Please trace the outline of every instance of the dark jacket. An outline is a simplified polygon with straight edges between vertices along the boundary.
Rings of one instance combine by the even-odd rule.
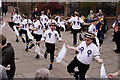
[[[120,44],[120,31],[118,31],[114,33],[115,42],[119,42]]]
[[[7,46],[3,47],[2,50],[2,64],[4,67],[8,67],[6,66],[10,65],[10,70],[5,71],[7,72],[8,79],[10,79],[14,77],[15,71],[15,55],[14,50],[10,43],[8,43]]]
[[[41,16],[40,15],[38,11],[34,11],[32,14],[32,19],[35,19],[36,18],[35,15],[37,16]]]

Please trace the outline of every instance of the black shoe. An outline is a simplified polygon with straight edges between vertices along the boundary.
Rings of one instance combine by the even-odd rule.
[[[37,54],[35,58],[38,59],[39,59],[39,55]]]
[[[28,48],[26,48],[25,51],[28,51]]]
[[[16,42],[19,42],[18,38],[17,40],[16,38]]]
[[[25,43],[24,37],[23,39],[22,37],[22,42]]]
[[[120,51],[116,50],[115,53],[120,53]]]
[[[31,44],[29,48],[30,49],[35,45],[33,44]]]
[[[45,52],[44,57],[46,60],[47,58],[47,52]]]
[[[49,69],[50,70],[52,70],[52,64],[50,64]]]
[[[116,50],[118,49],[114,50],[114,52],[118,51]]]

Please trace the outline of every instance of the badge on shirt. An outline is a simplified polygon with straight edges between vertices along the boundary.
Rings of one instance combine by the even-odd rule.
[[[78,26],[80,23],[78,20],[77,22]]]
[[[94,30],[93,28],[93,32],[96,32],[95,28]]]
[[[73,21],[74,26],[76,22],[77,21]]]
[[[50,39],[52,34],[50,33],[48,33],[48,34],[48,35]]]
[[[81,54],[84,49],[84,47],[80,47],[82,48],[78,48],[81,52]]]
[[[55,32],[55,37],[57,37],[57,34]]]
[[[88,55],[89,58],[90,54],[92,54],[92,51],[90,50],[87,51]]]

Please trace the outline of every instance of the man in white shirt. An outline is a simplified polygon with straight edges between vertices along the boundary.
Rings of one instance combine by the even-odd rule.
[[[20,16],[17,11],[15,11],[16,13],[13,17],[13,19],[14,23],[19,24],[21,24],[22,20],[21,14]]]
[[[91,24],[88,29],[88,32],[95,34],[95,36],[97,36],[97,32],[96,25],[100,22],[96,19],[95,19],[91,21]]]
[[[29,19],[28,18],[28,14],[25,14],[25,18],[22,22],[22,25],[18,27],[22,27],[21,28],[19,32],[21,39],[23,39],[23,36],[21,35],[25,34],[26,42],[26,46],[25,51],[28,51],[28,49],[31,49],[34,45],[32,40],[30,39],[29,38],[28,33],[27,35],[27,30],[31,29],[32,25],[33,25],[31,20]],[[29,43],[31,43],[30,47],[28,47]],[[25,43],[25,42],[24,41],[24,43]]]
[[[94,20],[91,20],[91,24],[88,29],[88,32],[93,33],[95,36],[95,41],[92,42],[95,43],[99,48],[99,39],[97,38],[97,34],[98,32],[96,28],[96,25],[100,22],[96,19],[92,19]]]
[[[46,29],[47,31],[48,26],[48,22],[49,18],[44,14],[44,11],[41,11],[42,16],[41,14],[40,19],[40,20],[42,24]]]
[[[66,26],[65,28],[66,23],[65,19],[62,17],[61,17],[59,22],[58,23],[59,28],[63,31],[65,32],[66,30]]]
[[[53,22],[56,24],[56,29],[54,29],[58,32],[59,36],[60,37],[61,37],[60,30],[58,23],[55,19],[55,16],[51,16],[51,17],[48,22],[48,28],[48,30],[50,26],[49,25],[52,21]]]
[[[70,49],[78,51],[80,53],[73,59],[75,60],[73,60],[69,63],[67,67],[67,71],[71,74],[73,73],[75,78],[77,79],[75,80],[78,80],[78,74],[79,76],[79,80],[85,80],[85,75],[89,68],[91,63],[93,60],[94,59],[98,62],[102,63],[103,62],[101,58],[100,57],[99,48],[93,43],[93,39],[95,38],[94,34],[90,33],[86,33],[85,36],[85,41],[82,41],[79,45],[78,47],[71,47],[67,45],[66,47]],[[80,71],[76,72],[74,71],[75,67],[78,67],[78,69]]]
[[[35,38],[36,42],[40,41],[43,35],[44,29],[44,28],[38,19],[35,17],[33,22],[33,26],[32,31],[33,29],[34,40]],[[39,54],[37,54],[35,58],[38,59],[39,59]],[[40,46],[39,43],[36,43],[36,46]]]
[[[49,68],[49,70],[52,70],[52,65],[54,61],[54,56],[55,48],[55,44],[57,40],[64,42],[66,42],[60,38],[58,32],[54,29],[56,29],[56,23],[55,22],[51,22],[50,25],[50,29],[46,30],[45,33],[44,33],[42,38],[40,42],[45,41],[46,49],[44,57],[46,59],[47,58],[47,54],[50,53],[50,63],[51,61]]]
[[[15,24],[16,25],[18,25],[19,26],[22,22],[23,19],[22,19],[21,15],[18,14],[18,11],[15,11],[16,14],[13,16],[13,20]],[[17,37],[16,42],[20,41],[18,40],[18,36],[15,37]],[[19,28],[16,26],[16,27],[19,32]],[[24,39],[21,40],[24,42]]]
[[[76,48],[77,44],[77,33],[80,33],[81,31],[81,25],[90,25],[90,23],[86,23],[79,17],[79,13],[75,11],[74,13],[75,17],[73,17],[66,22],[72,23],[72,27],[73,39],[73,46],[75,46]],[[80,40],[82,40],[81,33],[80,35]]]
[[[16,26],[19,26],[22,22],[23,18],[22,20],[21,14],[20,16],[18,11],[14,11],[14,13],[13,17],[11,21],[7,21],[9,25],[13,30],[14,31],[15,31],[14,27],[16,27],[17,31],[19,31],[19,28]],[[16,32],[16,42],[19,42],[18,37],[19,37]]]

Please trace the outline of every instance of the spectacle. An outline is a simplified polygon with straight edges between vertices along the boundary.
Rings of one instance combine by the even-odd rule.
[[[84,39],[85,41],[89,41],[91,39]]]

